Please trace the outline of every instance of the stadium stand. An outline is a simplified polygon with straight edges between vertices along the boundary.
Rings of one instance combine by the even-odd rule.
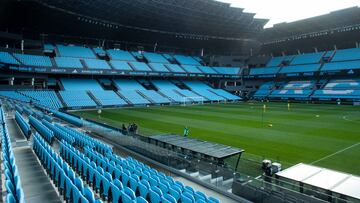
[[[270,96],[268,97],[272,98],[276,98],[287,99],[291,98],[296,99],[304,99],[302,100],[308,99],[313,92],[313,90],[315,83],[314,81],[290,81],[282,87],[280,89],[272,91]]]
[[[49,108],[56,109],[62,108],[63,106],[61,102],[54,91],[46,91],[36,90],[34,91],[18,91],[18,93],[19,93],[30,98],[33,103],[36,104],[44,106]]]
[[[213,69],[219,73],[219,74],[230,75],[239,75],[241,71],[241,69],[240,68],[228,67],[214,67]]]
[[[147,60],[149,63],[159,63],[166,64],[170,62],[160,54],[154,53],[146,52],[144,53],[143,54],[143,55]]]
[[[103,60],[95,59],[84,59],[84,61],[86,65],[89,69],[111,69],[111,68],[107,62]]]
[[[208,99],[208,100],[213,101],[222,101],[226,98],[219,96],[211,91],[214,89],[207,85],[202,82],[198,81],[183,81],[192,91],[201,96]]]
[[[109,56],[112,60],[129,61],[137,61],[129,52],[121,50],[107,50],[107,52]]]
[[[274,86],[274,82],[266,82],[265,84],[264,82],[254,94],[253,97],[256,99],[263,99],[269,96],[270,95],[272,90]]]
[[[118,79],[114,80],[114,81],[116,85],[119,90],[145,90],[145,88],[139,83],[135,80],[121,79]]]
[[[149,66],[145,63],[141,62],[129,62],[130,65],[134,70],[139,71],[151,72],[152,71]]]
[[[320,52],[318,53],[313,53],[298,55],[295,56],[291,63],[291,65],[295,65],[310,64],[320,63],[325,53],[326,52]]]
[[[170,72],[179,73],[185,73],[185,70],[178,65],[176,64],[166,64],[165,66],[170,70],[172,71]]]
[[[199,70],[197,66],[191,65],[182,65],[183,68],[186,72],[191,73],[199,74],[200,73],[201,75],[202,71]]]
[[[316,90],[312,96],[312,98],[322,100],[332,100],[343,99],[360,100],[360,80],[358,79],[349,79],[345,80],[332,80],[327,83],[324,88],[320,90]]]
[[[16,65],[20,65],[20,64],[12,55],[7,52],[0,52],[0,63],[3,63]]]
[[[21,180],[18,170],[9,134],[5,120],[4,112],[2,106],[0,106],[0,131],[2,151],[2,161],[4,168],[5,182],[6,196],[5,201],[11,203],[19,202],[20,203],[25,203],[25,199],[24,194],[22,187]]]
[[[337,62],[325,63],[323,67],[321,69],[322,72],[331,72],[336,71],[351,70],[355,70],[360,69],[360,60],[356,60],[358,61],[343,61]]]
[[[154,70],[156,72],[169,72],[169,71],[165,65],[160,63],[149,63],[149,65],[153,71]]]
[[[206,74],[218,74],[222,71],[219,72],[215,71],[214,68],[206,66],[198,66],[197,68],[202,72]]]
[[[36,55],[32,55],[18,54],[14,54],[15,57],[24,65],[30,66],[43,67],[52,67],[52,64],[50,58],[48,57]]]
[[[57,49],[60,57],[66,57],[85,58],[96,58],[96,57],[94,53],[90,48],[78,46],[71,45],[67,46],[61,45],[57,45]]]
[[[333,62],[346,61],[356,60],[360,60],[360,48],[354,48],[350,49],[336,50],[336,52],[334,56],[331,61]]]
[[[280,71],[280,67],[268,67],[264,68],[251,68],[250,70],[250,74],[248,75],[252,76],[269,75],[274,76]]]
[[[55,57],[54,59],[56,64],[57,64],[57,67],[62,68],[83,68],[83,66],[78,58],[59,57]]]
[[[139,93],[143,95],[145,96],[143,97],[149,98],[147,99],[153,102],[151,103],[157,104],[161,104],[168,103],[172,102],[170,100],[162,96],[155,91],[153,90],[138,90]]]
[[[99,101],[102,106],[118,106],[127,105],[127,102],[120,98],[115,92],[111,91],[104,91],[94,90],[90,90],[90,93]]]
[[[301,73],[316,72],[320,70],[321,64],[305,64],[305,65],[287,66],[282,67],[280,71],[278,72],[281,74],[297,73]]]
[[[190,56],[180,55],[174,55],[173,57],[179,64],[184,65],[190,65],[197,66],[201,65],[200,63]]]
[[[125,61],[116,61],[112,60],[111,62],[110,60],[110,63],[114,69],[118,70],[129,71],[133,71],[132,67]]]

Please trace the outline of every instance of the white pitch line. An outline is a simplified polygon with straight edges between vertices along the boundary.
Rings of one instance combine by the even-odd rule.
[[[348,147],[343,149],[331,154],[324,157],[311,163],[312,164],[314,164],[326,159],[341,153],[352,148],[357,146],[360,145],[360,142],[357,143],[352,145]]]

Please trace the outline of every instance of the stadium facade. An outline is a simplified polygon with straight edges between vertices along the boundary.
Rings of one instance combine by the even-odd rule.
[[[197,140],[184,140],[199,147],[183,146],[176,135],[173,141],[162,137],[150,139],[137,134],[126,136],[124,131],[107,125],[83,119],[67,113],[67,110],[92,109],[100,109],[157,105],[155,106],[213,103],[235,103],[251,100],[274,100],[279,101],[360,104],[360,8],[355,7],[296,22],[276,25],[272,28],[263,29],[268,20],[254,18],[255,14],[245,12],[240,8],[233,8],[228,4],[209,0],[105,1],[72,1],[60,0],[16,1],[7,0],[0,3],[0,96],[3,100],[0,113],[3,161],[5,168],[5,202],[36,202],[24,185],[30,183],[25,169],[31,165],[21,164],[14,159],[37,161],[38,166],[46,169],[41,178],[50,179],[52,191],[49,197],[74,202],[130,202],[201,202],[216,203],[222,200],[232,202],[289,202],[358,201],[357,197],[322,188],[305,191],[301,183],[290,189],[270,179],[245,181],[237,170],[242,150],[211,143],[203,150]],[[162,172],[163,170],[185,178],[212,191],[212,195],[208,195]],[[121,149],[143,161],[119,156],[115,151]],[[236,167],[231,169],[225,162],[229,157]],[[22,154],[21,145],[31,145]],[[32,157],[23,154],[31,153]]]

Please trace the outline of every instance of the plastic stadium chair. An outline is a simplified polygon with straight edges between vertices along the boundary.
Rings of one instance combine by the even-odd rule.
[[[149,191],[150,200],[152,200],[149,202],[154,203],[159,203],[161,202],[161,198],[163,195],[162,191],[157,187],[156,186],[152,186]]]
[[[125,188],[122,192],[122,202],[125,203],[136,203],[136,197],[134,191],[133,192],[130,188],[126,187]]]
[[[150,185],[148,181],[144,179],[142,180],[138,183],[138,185],[140,196],[141,196],[146,199],[149,199],[149,193]]]
[[[148,203],[148,201],[142,197],[137,197],[136,199],[136,203]]]
[[[220,201],[219,200],[212,197],[209,197],[208,200],[209,203],[220,203]]]
[[[88,203],[93,203],[95,201],[95,197],[92,191],[89,187],[86,187],[84,190],[84,194],[85,198],[90,202]]]
[[[177,200],[175,201],[179,201],[179,200],[181,197],[182,192],[180,187],[176,185],[172,185],[169,189],[169,193]]]
[[[14,197],[11,193],[8,193],[6,197],[6,203],[17,203],[16,199]]]
[[[194,195],[196,200],[204,200],[206,203],[207,198],[205,194],[199,191],[196,191]]]
[[[196,202],[195,199],[192,194],[188,193],[189,192],[184,192],[181,196],[181,202],[184,203],[194,203]]]
[[[138,195],[139,194],[138,185],[138,184],[140,181],[139,177],[135,174],[132,174],[130,177],[130,187],[135,193],[136,194]]]
[[[177,200],[172,196],[168,194],[165,194],[162,198],[162,203],[177,203]]]

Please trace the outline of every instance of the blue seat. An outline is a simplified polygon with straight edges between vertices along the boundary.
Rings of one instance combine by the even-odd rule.
[[[177,200],[175,201],[179,201],[179,200],[181,197],[182,192],[180,187],[174,184],[175,185],[172,185],[169,189],[169,193]]]
[[[204,200],[206,203],[207,198],[205,194],[199,191],[196,191],[194,195],[196,200],[198,201],[199,200]]]
[[[10,180],[6,180],[5,187],[7,192],[12,194],[16,194],[15,188],[13,184]]]
[[[136,198],[136,203],[148,203],[148,201],[142,197],[140,197],[140,196]]]
[[[114,183],[110,183],[111,193],[109,193],[108,197],[109,201],[113,202],[114,203],[118,203],[121,197],[122,190],[123,188],[121,188],[121,189],[117,187]],[[118,182],[117,178],[114,182],[117,180]],[[122,185],[120,186],[122,187]]]
[[[90,202],[88,203],[94,203],[95,199],[94,193],[92,191],[89,187],[86,187],[84,190],[84,194],[85,198]]]
[[[193,195],[194,195],[195,192],[193,188],[189,186],[185,186],[184,189],[184,191],[189,193]]]
[[[130,171],[129,171],[125,169],[124,168],[123,173],[121,177],[123,186],[126,187],[130,186],[129,185],[129,182],[131,174]]]
[[[177,200],[172,196],[168,194],[164,194],[164,196],[162,198],[162,203],[177,203]]]
[[[156,186],[152,186],[149,191],[150,201],[150,202],[155,203],[160,203],[161,201],[161,199],[163,195],[162,191],[157,187]]]
[[[130,188],[136,193],[134,194],[139,194],[138,186],[138,182],[140,182],[140,178],[135,174],[132,174],[130,177]]]
[[[144,179],[142,180],[138,183],[138,185],[140,196],[141,196],[146,199],[149,199],[149,195],[148,197],[149,193],[150,185],[148,181]]]
[[[127,187],[126,186],[122,192],[122,202],[125,203],[136,203],[136,197],[134,191],[133,191],[129,188]]]
[[[12,195],[14,194],[8,193],[6,197],[6,203],[17,203],[17,202],[14,196]]]
[[[187,192],[184,192],[181,196],[181,202],[184,203],[194,203],[196,202],[194,196],[191,194]]]

